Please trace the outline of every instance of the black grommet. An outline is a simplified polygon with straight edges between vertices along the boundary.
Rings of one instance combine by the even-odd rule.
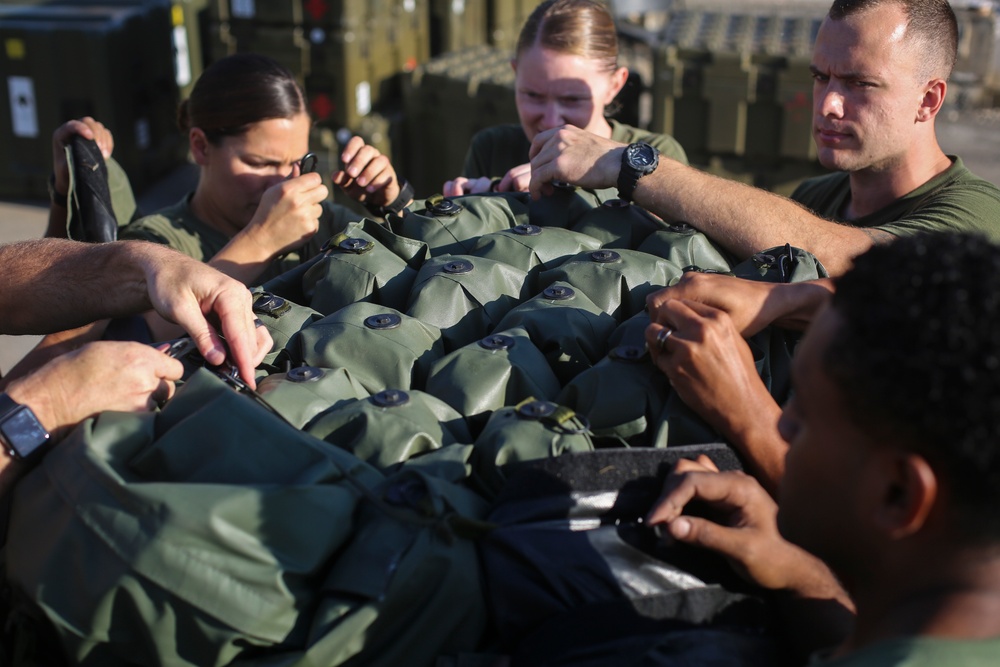
[[[515,342],[514,338],[501,334],[492,334],[478,341],[479,345],[484,348],[490,350],[507,350],[514,346]]]
[[[371,396],[369,400],[377,406],[385,408],[402,406],[409,402],[410,398],[408,394],[404,391],[396,389],[387,389]]]
[[[290,309],[291,305],[284,299],[267,292],[261,292],[255,297],[252,308],[255,313],[271,315],[275,317]]]
[[[612,349],[609,354],[610,358],[620,361],[633,362],[637,361],[642,358],[645,353],[644,347],[633,345],[621,345]]]
[[[542,234],[542,229],[540,226],[529,224],[523,224],[513,227],[511,231],[516,234],[526,236],[534,236]]]
[[[365,326],[371,329],[380,330],[393,329],[400,326],[402,319],[398,314],[392,313],[382,313],[367,317],[364,321]]]
[[[470,261],[464,260],[454,260],[447,263],[442,266],[442,271],[446,273],[455,275],[468,273],[472,271],[474,267]]]
[[[358,254],[362,254],[369,251],[374,247],[374,243],[368,240],[361,238],[349,238],[342,241],[338,244],[338,248],[343,251]]]
[[[555,189],[565,191],[571,191],[576,189],[577,187],[565,181],[558,180],[554,180],[550,183]]]
[[[677,222],[669,225],[669,229],[671,232],[688,234],[694,232],[694,228],[687,223],[683,222]]]
[[[602,203],[602,207],[614,209],[628,208],[631,205],[629,201],[621,199],[609,199]]]
[[[290,369],[286,374],[287,378],[293,382],[300,382],[315,381],[324,376],[325,372],[320,368],[312,366],[303,366]]]
[[[536,400],[522,405],[517,408],[517,414],[522,418],[538,420],[552,415],[556,410],[557,406],[553,403],[545,401]]]
[[[463,210],[462,206],[449,199],[445,199],[432,205],[428,212],[435,217],[444,217],[456,215]]]
[[[620,261],[621,257],[620,254],[614,251],[605,249],[601,249],[593,252],[590,255],[592,261],[596,263],[611,263]]]
[[[557,285],[553,285],[546,288],[541,294],[546,298],[554,300],[566,300],[575,297],[575,290],[569,287]]]
[[[767,253],[761,252],[752,256],[752,260],[758,268],[766,266],[769,267],[775,264],[776,260],[774,256]]]

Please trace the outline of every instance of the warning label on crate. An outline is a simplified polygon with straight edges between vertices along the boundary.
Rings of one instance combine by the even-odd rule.
[[[359,116],[365,116],[371,111],[372,103],[370,82],[366,81],[362,81],[356,85],[355,89],[356,111]]]
[[[179,87],[187,86],[192,80],[192,73],[190,57],[190,53],[187,40],[187,34],[184,26],[176,26],[173,30],[173,37],[175,56],[175,64],[176,82]]]
[[[38,118],[34,86],[31,77],[11,76],[8,80],[9,97],[11,106],[12,129],[14,136],[24,138],[35,138],[39,136]]]

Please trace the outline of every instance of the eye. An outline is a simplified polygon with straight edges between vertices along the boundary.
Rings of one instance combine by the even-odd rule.
[[[829,80],[829,76],[822,74],[818,72],[813,72],[812,77],[814,81],[820,83],[824,83]]]

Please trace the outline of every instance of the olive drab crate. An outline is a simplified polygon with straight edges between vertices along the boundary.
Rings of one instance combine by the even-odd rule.
[[[384,104],[397,104],[401,94],[401,77],[429,58],[429,0],[377,1],[353,0],[210,0],[210,60],[241,52],[256,52],[272,57],[287,67],[300,81],[307,95],[311,114],[318,123],[327,127],[356,129],[364,118]]]
[[[101,120],[116,136],[115,157],[128,174],[135,189],[141,189],[180,163],[184,151],[174,120],[178,94],[173,56],[170,3],[164,2],[126,3],[92,6],[69,2],[42,6],[0,5],[0,41],[3,45],[4,101],[0,106],[0,194],[12,196],[45,196],[51,167],[51,134],[63,121],[88,115]]]
[[[431,55],[436,56],[469,48],[489,44],[486,4],[483,0],[430,0],[430,35]]]
[[[418,68],[404,81],[403,110],[404,135],[407,141],[404,172],[413,184],[418,194],[439,193],[444,182],[460,174],[472,136],[480,130],[498,124],[519,122],[514,97],[514,73],[510,65],[512,52],[487,46],[479,46],[435,58]]]

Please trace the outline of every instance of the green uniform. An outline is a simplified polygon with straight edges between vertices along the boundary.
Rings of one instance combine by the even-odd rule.
[[[954,640],[926,637],[914,637],[881,642],[838,659],[828,660],[812,660],[809,667],[938,667],[947,665],[949,667],[990,667],[1000,662],[1000,638],[980,640]]]
[[[167,245],[199,261],[209,261],[229,242],[230,237],[200,220],[194,214],[190,205],[192,194],[188,194],[178,202],[155,213],[141,218],[131,223],[119,232],[119,240],[144,240]],[[319,231],[300,249],[278,257],[256,281],[263,282],[296,266],[302,261],[316,255],[325,242],[349,223],[361,219],[358,215],[349,209],[330,202],[323,202],[324,213],[320,219]]]
[[[958,157],[951,157],[953,163],[950,168],[913,191],[878,211],[858,219],[849,221],[854,226],[878,229],[896,236],[905,236],[928,231],[979,232],[996,241],[1000,241],[1000,189],[970,172]],[[841,213],[845,208],[850,196],[849,173],[840,172],[807,180],[794,191],[791,198],[803,204],[819,215],[837,221],[845,221]]]
[[[496,177],[505,175],[512,168],[527,162],[531,142],[527,139],[521,126],[516,124],[507,124],[488,128],[477,133],[473,138],[466,159],[462,175],[467,178]],[[658,149],[661,154],[687,164],[687,157],[681,145],[671,136],[646,131],[609,119],[612,130],[611,140],[625,144],[642,141]]]

